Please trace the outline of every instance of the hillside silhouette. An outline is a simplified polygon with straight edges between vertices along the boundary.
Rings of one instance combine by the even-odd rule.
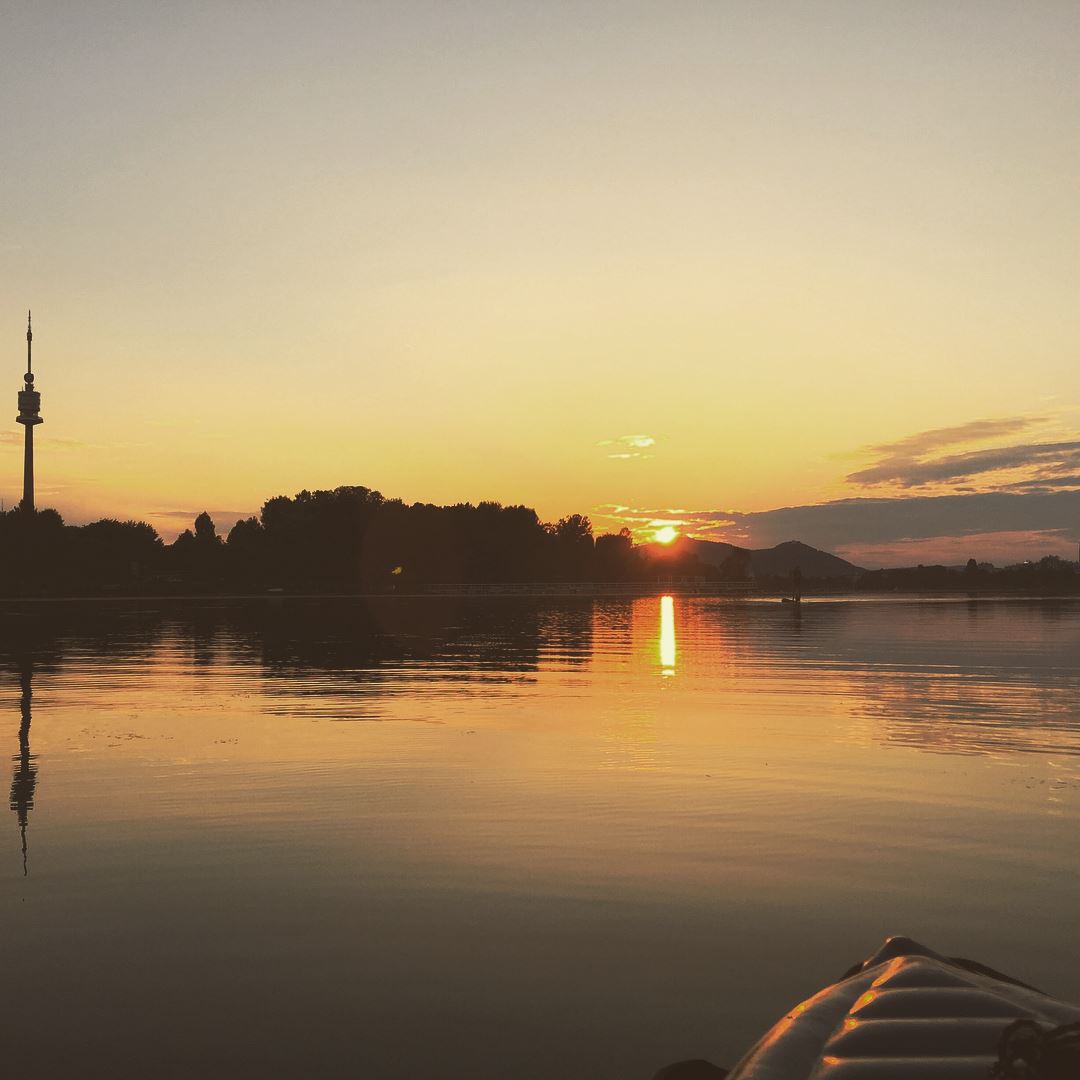
[[[794,540],[760,551],[684,537],[669,545],[635,544],[629,530],[595,536],[589,517],[576,513],[547,524],[530,507],[489,502],[443,506],[389,499],[370,488],[351,486],[271,498],[257,515],[237,522],[225,537],[205,511],[170,546],[145,522],[105,519],[81,526],[67,526],[55,510],[29,511],[19,508],[0,515],[0,594],[8,597],[239,594],[267,592],[409,594],[437,585],[489,585],[531,583],[750,583],[764,591],[787,591],[796,580],[805,591],[902,590],[1080,592],[1078,565],[1055,557],[1000,570],[971,560],[966,567],[926,567],[868,572],[835,556]]]
[[[651,544],[641,545],[649,558],[661,560],[669,556],[665,552],[697,559],[704,565],[720,568],[730,565],[741,565],[754,579],[789,579],[797,569],[805,579],[854,583],[866,570],[839,557],[812,547],[799,541],[788,541],[767,549],[747,549],[723,542],[703,540],[687,537],[681,537],[669,545]]]

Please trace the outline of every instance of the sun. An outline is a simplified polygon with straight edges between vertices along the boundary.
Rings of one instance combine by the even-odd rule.
[[[667,525],[657,529],[654,533],[654,540],[659,543],[664,545],[668,545],[675,541],[679,535],[678,529],[671,525]]]

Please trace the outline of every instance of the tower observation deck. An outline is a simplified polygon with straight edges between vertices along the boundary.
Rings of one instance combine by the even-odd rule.
[[[32,334],[30,313],[29,311],[26,336],[27,346],[27,370],[24,376],[24,388],[19,391],[18,396],[19,414],[15,420],[24,426],[25,433],[24,452],[24,485],[21,505],[23,509],[31,511],[35,510],[34,491],[34,460],[33,437],[34,427],[43,422],[40,413],[40,392],[35,390],[31,351],[32,347]]]

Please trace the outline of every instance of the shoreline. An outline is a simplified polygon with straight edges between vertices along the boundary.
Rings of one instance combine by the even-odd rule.
[[[10,609],[22,606],[95,605],[105,607],[124,607],[149,603],[162,605],[260,603],[274,605],[289,602],[310,602],[515,599],[643,599],[670,596],[698,599],[721,599],[733,603],[766,604],[791,603],[789,596],[780,590],[753,591],[745,589],[725,591],[688,588],[675,585],[659,585],[630,590],[601,587],[564,588],[538,586],[527,589],[494,586],[449,588],[421,592],[313,593],[297,592],[165,594],[11,597],[0,597],[0,613],[12,613]],[[1080,601],[1080,593],[1033,593],[1029,591],[1010,592],[998,590],[981,593],[919,591],[903,592],[823,592],[803,595],[801,605],[854,602],[937,602]]]

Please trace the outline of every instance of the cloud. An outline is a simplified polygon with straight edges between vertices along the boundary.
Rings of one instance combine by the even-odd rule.
[[[172,542],[183,530],[193,528],[194,519],[205,509],[201,507],[196,509],[172,509],[139,511],[136,517],[146,520],[156,528],[166,542]],[[258,515],[258,510],[211,509],[206,510],[213,521],[219,535],[226,536],[237,521]]]
[[[49,447],[65,449],[76,448],[84,448],[90,445],[80,440],[62,437],[57,437],[40,433],[35,438],[36,442],[45,444]],[[11,445],[22,445],[24,441],[24,433],[20,431],[1,431],[0,436],[0,444]]]
[[[910,566],[918,563],[956,565],[964,563],[971,557],[1001,565],[1007,565],[1041,557],[1045,554],[1059,554],[1075,559],[1076,545],[1058,532],[1003,531],[991,533],[949,536],[875,544],[853,544],[839,547],[836,553],[856,564],[870,568],[885,566]]]
[[[854,543],[873,543],[1002,532],[1039,532],[1063,530],[1080,536],[1080,492],[982,492],[970,494],[900,498],[855,498],[807,506],[790,507],[742,516],[741,522],[758,542],[776,543],[784,539],[801,538],[816,545],[833,547]]]
[[[596,445],[606,448],[610,448],[607,454],[608,459],[625,460],[651,457],[646,451],[656,445],[656,439],[652,436],[643,434],[623,435],[615,439],[602,440]]]
[[[894,442],[870,447],[870,451],[882,457],[897,457],[918,458],[943,447],[981,442],[1020,431],[1044,422],[1046,418],[1021,416],[1004,418],[975,420],[964,424],[917,433]]]
[[[86,448],[90,445],[81,440],[61,437],[56,437],[46,436],[42,441],[47,443],[50,448],[73,449],[82,449]]]
[[[966,541],[976,558],[991,557],[986,538],[1003,534],[1022,535],[1030,539],[1031,555],[1040,556],[1051,551],[1074,557],[1075,545],[1080,539],[1080,491],[1034,490],[881,498],[862,497],[748,513],[721,509],[673,512],[662,508],[600,507],[594,515],[599,523],[611,523],[616,529],[624,525],[643,535],[649,524],[660,517],[677,523],[689,535],[756,548],[770,547],[788,540],[799,540],[827,551],[848,552],[891,546],[896,552],[902,549],[913,562],[928,561],[919,548],[939,547],[950,538]]]
[[[1028,480],[1009,485],[1011,490],[1047,491],[1057,488],[1080,488],[1080,473],[1076,474],[1056,475],[1046,476],[1038,479]]]
[[[727,534],[739,528],[739,518],[744,516],[734,512],[705,510],[690,510],[683,508],[635,508],[620,504],[604,504],[594,509],[592,517],[598,523],[615,531],[625,526],[637,535],[646,536],[656,527],[664,525],[673,525],[695,537],[720,539],[712,534],[722,530]]]
[[[152,510],[146,511],[147,516],[153,518],[178,519],[192,522],[204,510],[200,509],[181,509],[179,510]],[[247,510],[243,511],[216,509],[205,510],[216,522],[219,518],[225,520],[235,520],[257,515],[257,511]]]
[[[872,464],[849,474],[845,479],[858,487],[941,488],[956,490],[959,483],[978,490],[1011,490],[1021,483],[1074,474],[1080,469],[1080,441],[1026,442],[947,453],[941,451],[964,445],[983,443],[1046,423],[1048,417],[1020,417],[976,420],[962,425],[925,431],[894,442],[868,447],[863,451],[877,457]],[[1051,486],[1064,487],[1060,482]]]
[[[906,488],[968,478],[984,474],[1022,469],[1034,469],[1051,475],[1080,468],[1080,441],[1054,443],[1022,444],[955,454],[929,461],[915,461],[910,459],[890,458],[848,476],[847,481],[863,486],[892,482]]]

